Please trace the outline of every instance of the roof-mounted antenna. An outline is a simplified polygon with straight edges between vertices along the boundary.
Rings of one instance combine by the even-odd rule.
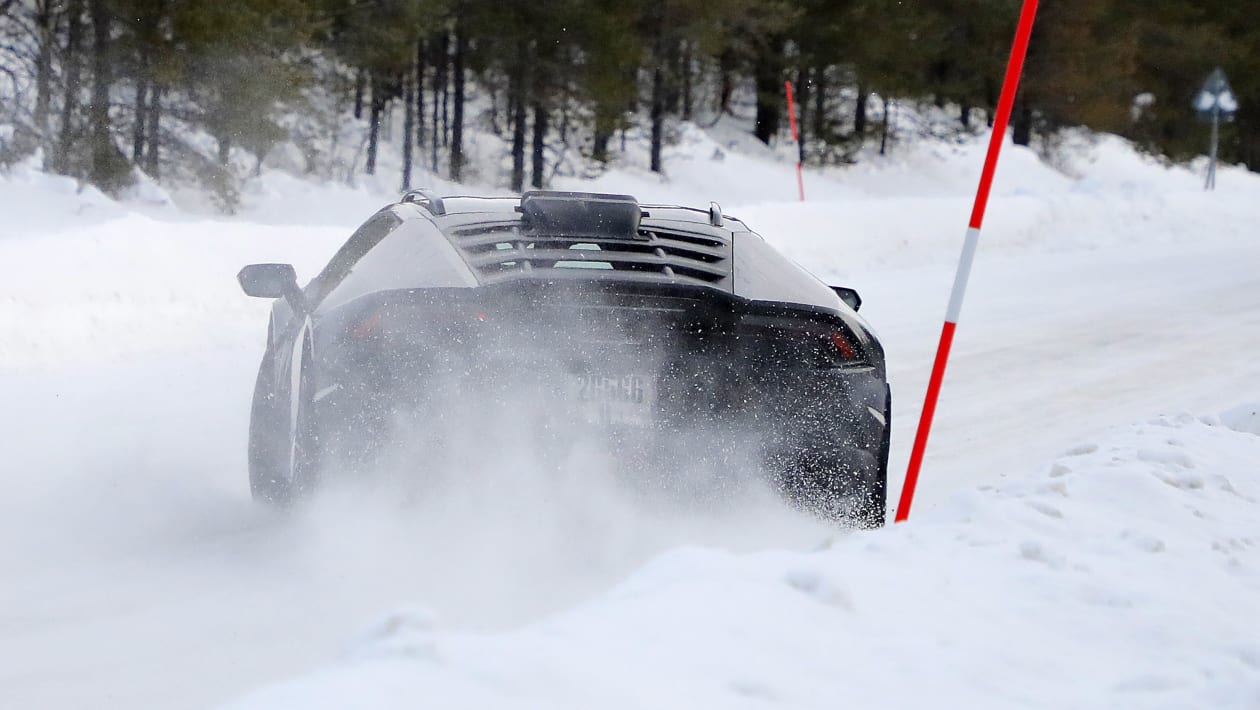
[[[712,227],[722,227],[724,223],[724,219],[720,205],[716,202],[711,201],[709,208],[709,222]]]
[[[400,202],[405,203],[413,203],[423,207],[435,216],[440,216],[446,214],[444,204],[441,197],[430,188],[420,188],[407,191],[402,197]]]

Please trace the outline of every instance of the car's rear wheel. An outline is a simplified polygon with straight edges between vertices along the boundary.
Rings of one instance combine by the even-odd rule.
[[[288,482],[290,503],[311,495],[318,486],[321,476],[324,454],[318,419],[316,415],[314,398],[315,386],[314,376],[309,360],[309,353],[304,353],[297,397],[296,421],[292,434],[292,448],[290,472]]]
[[[314,383],[310,363],[309,351],[304,351],[300,363],[295,409],[290,402],[278,402],[272,388],[264,387],[265,363],[256,388],[250,426],[249,467],[251,491],[255,499],[280,507],[286,507],[312,492],[318,483],[322,458],[321,443],[313,408]],[[290,417],[295,417],[294,425],[290,426]]]
[[[251,410],[248,450],[248,465],[251,494],[255,500],[278,506],[286,505],[290,500],[290,444],[288,432],[288,413],[281,405],[267,376],[271,368],[269,362],[264,361],[257,378]]]
[[[880,451],[877,457],[878,469],[868,481],[868,486],[861,496],[855,509],[854,519],[858,527],[873,529],[885,526],[887,511],[887,477],[890,442],[891,419],[887,418],[880,447]]]
[[[873,450],[837,445],[819,444],[803,445],[788,457],[780,457],[775,467],[779,472],[782,491],[793,503],[824,517],[852,527],[871,529],[884,526],[887,504],[887,474],[890,443],[891,404],[886,398],[885,423]]]
[[[780,474],[781,488],[784,494],[793,504],[827,519],[849,526],[864,528],[872,528],[882,526],[884,505],[886,498],[885,474],[876,457],[869,452],[840,447],[816,447],[798,452],[784,466]]]
[[[871,529],[882,527],[886,523],[887,509],[887,476],[890,451],[890,438],[892,422],[891,411],[891,390],[886,386],[884,414],[884,426],[876,459],[878,468],[872,477],[856,511],[855,519],[860,527]]]

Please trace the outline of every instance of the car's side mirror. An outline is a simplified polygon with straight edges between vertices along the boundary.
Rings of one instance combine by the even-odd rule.
[[[840,298],[848,306],[855,311],[859,310],[862,300],[857,291],[851,288],[839,286],[833,286],[832,289]]]
[[[242,268],[237,278],[244,292],[251,297],[268,298],[279,298],[288,295],[292,289],[297,289],[296,272],[293,266],[288,264],[266,263],[248,265]]]
[[[265,263],[246,265],[238,274],[238,281],[247,296],[263,298],[286,298],[295,311],[304,311],[302,293],[297,283],[296,272],[291,264]]]

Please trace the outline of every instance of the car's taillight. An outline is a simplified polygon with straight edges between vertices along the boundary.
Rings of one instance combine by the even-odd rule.
[[[851,344],[845,334],[838,331],[834,331],[829,335],[829,339],[835,351],[842,359],[849,360],[855,360],[858,356],[857,349]]]
[[[370,312],[361,317],[349,330],[349,334],[356,340],[367,340],[384,337],[423,333],[447,332],[452,328],[458,329],[469,321],[476,323],[486,323],[489,319],[489,314],[486,310],[476,309],[461,315],[459,323],[445,322],[430,316],[419,315],[413,322],[404,320],[401,324],[397,323],[401,315],[396,311],[388,312],[384,309]]]
[[[380,332],[382,319],[382,315],[380,311],[376,311],[365,318],[352,328],[351,333],[356,339],[366,339],[372,337]]]
[[[851,335],[843,331],[835,330],[821,336],[821,364],[826,367],[845,366],[861,363],[863,359],[861,350],[854,342]]]

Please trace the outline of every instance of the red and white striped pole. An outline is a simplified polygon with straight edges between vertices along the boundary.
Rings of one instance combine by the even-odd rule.
[[[798,157],[796,168],[799,197],[800,201],[804,201],[804,197],[802,166],[800,158],[800,144],[794,105],[792,83],[788,79],[785,83],[789,117],[790,124],[793,141],[797,144]]]
[[[908,518],[956,326],[960,313],[968,279],[974,259],[993,178],[1018,86],[1039,0],[1024,0],[1019,19],[993,124],[992,133],[958,267],[918,427],[912,449],[907,472],[894,522],[903,522]]]

